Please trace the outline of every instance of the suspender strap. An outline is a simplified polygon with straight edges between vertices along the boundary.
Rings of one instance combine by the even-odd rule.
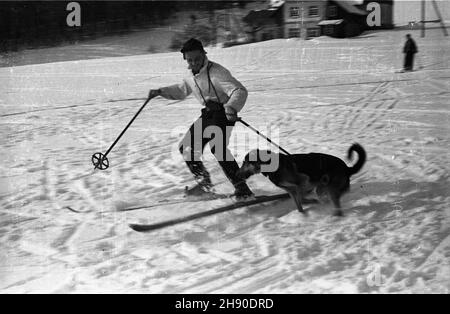
[[[206,100],[205,97],[204,97],[202,92],[195,78],[195,75],[193,79],[199,91],[200,95],[204,101],[205,105],[206,104]]]
[[[213,63],[209,61],[208,62],[207,68],[208,86],[210,92],[211,85],[213,89],[218,102],[221,103],[221,102],[216,89],[213,83],[212,82],[210,75],[210,69],[213,65]],[[195,78],[195,76],[193,77],[194,81],[205,104],[206,104],[206,100],[203,94],[201,89],[198,84],[198,83]]]
[[[211,78],[210,77],[210,70],[213,65],[212,61],[208,63],[207,71],[208,79],[209,89],[211,85],[213,89],[216,96],[218,102],[221,103],[220,99],[213,83],[212,82]]]

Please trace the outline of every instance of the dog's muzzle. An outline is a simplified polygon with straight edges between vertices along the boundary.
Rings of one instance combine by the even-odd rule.
[[[236,176],[240,179],[245,179],[244,177],[243,170],[242,172],[240,168],[238,171],[237,169]]]
[[[249,171],[246,171],[242,169],[240,169],[236,172],[236,176],[240,179],[247,179],[253,174]]]

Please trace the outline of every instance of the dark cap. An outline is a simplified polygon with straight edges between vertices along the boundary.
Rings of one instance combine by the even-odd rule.
[[[198,40],[194,38],[192,38],[190,39],[184,43],[182,49],[180,50],[183,54],[190,51],[194,51],[198,50],[206,53],[204,50],[202,43]]]

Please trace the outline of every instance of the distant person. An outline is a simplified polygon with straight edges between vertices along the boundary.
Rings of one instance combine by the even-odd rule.
[[[237,177],[236,173],[240,168],[227,147],[232,129],[238,119],[237,113],[242,109],[246,101],[248,93],[245,87],[225,68],[219,64],[208,60],[202,44],[199,40],[192,38],[183,44],[181,52],[188,65],[189,70],[182,83],[150,90],[149,98],[161,96],[167,99],[182,100],[192,93],[203,106],[200,116],[191,126],[181,143],[179,149],[188,167],[197,182],[192,188],[186,190],[187,195],[199,195],[210,192],[212,185],[210,175],[201,161],[204,147],[213,140],[220,143],[211,148],[223,171],[235,188],[234,196],[239,200],[254,196],[252,192],[247,185],[244,179]],[[218,132],[212,134],[207,130],[212,128]]]
[[[410,34],[407,34],[406,37],[407,40],[405,44],[403,50],[404,55],[405,53],[404,64],[404,71],[413,71],[414,55],[418,52],[417,47],[415,41],[412,39]]]

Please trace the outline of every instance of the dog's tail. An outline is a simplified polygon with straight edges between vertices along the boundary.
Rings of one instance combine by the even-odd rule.
[[[366,159],[366,153],[363,147],[356,143],[350,147],[348,151],[347,157],[350,161],[352,158],[353,152],[356,152],[358,155],[358,159],[356,163],[351,167],[349,167],[349,175],[351,176],[359,172],[365,163]]]

